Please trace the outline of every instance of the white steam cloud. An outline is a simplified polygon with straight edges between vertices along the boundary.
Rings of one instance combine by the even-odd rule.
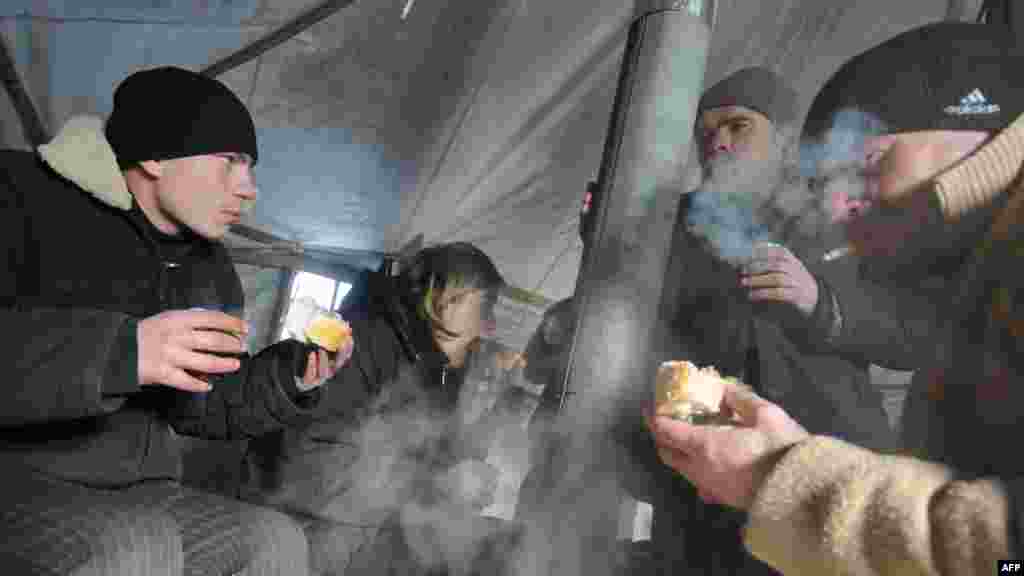
[[[354,508],[366,510],[369,518],[391,520],[400,531],[399,547],[380,549],[385,553],[407,554],[419,573],[439,568],[454,576],[475,573],[522,576],[546,574],[545,560],[574,551],[554,550],[558,520],[588,510],[608,510],[609,515],[617,514],[618,502],[597,501],[584,495],[560,502],[545,498],[544,520],[519,524],[488,521],[481,513],[493,502],[499,471],[485,455],[498,436],[523,436],[528,413],[490,420],[479,415],[493,413],[493,398],[480,407],[473,398],[479,378],[467,377],[456,411],[435,411],[419,384],[420,375],[411,369],[386,388],[353,438],[360,456],[332,481],[346,483],[346,498],[333,503],[339,516],[351,516]],[[812,236],[826,226],[825,201],[806,183],[820,177],[823,167],[857,166],[863,139],[880,130],[881,123],[865,114],[847,110],[836,118],[836,126],[819,142],[803,144],[799,162],[787,157],[791,150],[781,135],[773,154],[759,161],[742,161],[722,156],[707,168],[705,181],[693,194],[687,225],[692,232],[705,240],[722,260],[738,265],[750,257],[755,242],[770,241],[786,244],[793,234]],[[623,471],[607,469],[587,478],[598,484]],[[595,422],[561,423],[582,430],[599,428]],[[600,359],[608,372],[616,372],[614,355]],[[562,457],[576,459],[581,455],[570,451]],[[606,318],[613,327],[616,320],[609,311]]]
[[[456,410],[445,410],[432,405],[427,393],[420,385],[418,368],[404,371],[396,381],[386,386],[369,410],[367,416],[353,437],[360,456],[338,476],[351,484],[340,489],[346,496],[330,504],[339,517],[365,524],[383,524],[386,529],[378,536],[379,556],[367,570],[374,571],[382,564],[413,567],[416,574],[442,569],[453,575],[478,573],[482,563],[488,573],[514,556],[516,536],[513,524],[481,515],[494,501],[502,472],[488,456],[503,435],[525,434],[524,420],[529,416],[529,402],[498,407],[498,385],[482,391],[481,378],[466,377]]]
[[[720,154],[705,167],[705,179],[693,193],[687,224],[695,235],[706,240],[719,259],[739,266],[751,257],[754,245],[760,242],[773,242],[787,245],[820,237],[829,225],[828,195],[841,185],[850,198],[862,198],[867,187],[863,175],[863,144],[866,138],[883,132],[883,123],[874,116],[854,110],[843,110],[836,115],[832,128],[818,141],[801,143],[797,148],[783,132],[777,133],[774,144],[767,157],[755,160]],[[791,158],[793,148],[799,149],[799,159]]]

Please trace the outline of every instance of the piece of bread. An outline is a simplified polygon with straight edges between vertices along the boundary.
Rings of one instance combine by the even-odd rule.
[[[671,361],[662,363],[658,370],[656,384],[655,413],[660,416],[667,416],[684,421],[693,422],[697,416],[719,414],[726,383],[735,379],[723,377],[712,367],[699,368],[689,361]]]
[[[313,319],[305,331],[306,335],[310,342],[332,353],[336,353],[348,344],[352,338],[352,333],[350,325],[341,319],[322,315]]]

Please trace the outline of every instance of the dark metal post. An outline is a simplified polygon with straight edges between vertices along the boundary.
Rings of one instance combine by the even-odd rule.
[[[282,44],[319,22],[331,16],[340,10],[354,3],[355,0],[329,0],[316,7],[304,13],[266,36],[204,68],[201,73],[211,77],[215,77],[257,58],[263,54]]]
[[[547,560],[534,561],[526,573],[599,576],[611,574],[615,567],[620,503],[626,494],[622,484],[630,470],[630,450],[617,434],[623,427],[640,426],[638,399],[648,397],[654,373],[652,348],[673,220],[657,207],[681,193],[713,21],[713,2],[636,0],[599,176],[593,249],[586,255],[577,292],[579,311],[570,372],[558,425],[565,444],[565,469],[550,502],[554,520],[548,528],[548,546],[526,552],[550,555]]]
[[[49,140],[48,133],[45,126],[26,89],[18,72],[13,54],[2,36],[0,36],[0,77],[10,97],[13,106],[21,122],[25,136],[32,148],[41,145]]]

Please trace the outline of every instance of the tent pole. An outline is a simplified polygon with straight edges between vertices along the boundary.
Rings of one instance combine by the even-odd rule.
[[[25,136],[30,145],[34,148],[48,141],[48,132],[24,85],[23,81],[18,73],[13,55],[4,38],[0,35],[0,75],[13,106],[21,122]]]
[[[663,345],[659,337],[665,330],[659,311],[675,215],[703,81],[716,4],[714,0],[634,0],[634,14],[628,35],[594,197],[594,228],[575,291],[577,316],[568,371],[555,428],[560,459],[553,487],[533,535],[527,530],[526,574],[609,576],[616,573],[616,553],[632,521],[620,508],[630,484],[642,482],[647,463],[637,461],[651,441],[640,420],[641,408],[653,402],[653,380]]]
[[[321,21],[333,15],[342,9],[354,3],[355,0],[328,0],[304,13],[276,30],[235,52],[209,65],[200,71],[203,75],[215,77],[240,66],[256,58],[289,40]]]
[[[252,227],[242,224],[237,224],[231,227],[230,231],[237,235],[252,241],[268,244],[296,244],[298,243],[288,241],[274,235]]]

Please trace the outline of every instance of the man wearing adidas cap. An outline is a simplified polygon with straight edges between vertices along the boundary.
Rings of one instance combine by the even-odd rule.
[[[943,434],[930,433],[930,461],[879,455],[832,438],[811,436],[777,406],[737,387],[727,390],[724,402],[746,427],[702,428],[662,419],[650,422],[662,459],[716,501],[750,511],[743,539],[753,554],[786,574],[985,574],[1020,554],[1021,499],[1024,495],[1024,462],[1003,446],[1023,428],[1024,387],[1018,385],[1024,370],[1024,284],[1018,272],[1024,262],[1024,192],[1020,178],[1024,157],[1024,83],[1019,78],[1021,63],[1010,31],[996,26],[941,22],[906,32],[848,61],[824,86],[808,114],[803,135],[810,140],[825,138],[842,112],[854,110],[877,117],[884,128],[864,138],[855,167],[864,173],[871,208],[849,225],[852,247],[872,263],[867,269],[892,284],[938,274],[953,284],[946,320],[950,346],[934,362],[943,375],[931,398]]]

